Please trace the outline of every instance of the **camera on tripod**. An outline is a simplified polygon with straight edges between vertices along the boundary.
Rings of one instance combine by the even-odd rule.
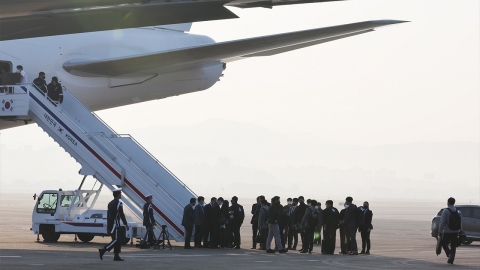
[[[149,249],[152,247],[155,249],[160,249],[161,246],[163,250],[164,249],[166,244],[171,251],[172,247],[169,240],[169,235],[167,225],[160,225],[161,229],[159,237],[157,238],[153,232],[153,244],[147,243],[146,238],[147,240],[148,234],[148,230],[145,235],[145,237],[139,242],[141,243],[136,246],[142,249]],[[151,228],[150,226],[150,230],[154,229],[153,225]]]

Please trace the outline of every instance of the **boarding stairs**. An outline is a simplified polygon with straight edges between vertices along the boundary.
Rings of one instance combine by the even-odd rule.
[[[124,190],[122,200],[139,219],[143,221],[143,207],[146,195],[152,194],[155,219],[157,223],[156,234],[160,235],[161,225],[167,225],[168,232],[172,240],[184,242],[184,232],[181,225],[184,205],[188,204],[190,198],[196,198],[195,193],[191,190],[131,136],[118,134],[64,87],[63,94],[63,102],[58,104],[52,101],[40,90],[32,84],[11,86],[3,86],[4,91],[0,91],[0,119],[15,121],[34,121],[77,161],[82,166],[79,173],[86,176],[90,175],[111,190],[120,187]]]

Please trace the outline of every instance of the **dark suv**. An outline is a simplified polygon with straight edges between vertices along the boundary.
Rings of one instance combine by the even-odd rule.
[[[480,241],[480,205],[456,205],[456,209],[460,211],[462,215],[462,222],[463,230],[466,234],[467,240],[464,244],[470,244],[474,241]],[[441,209],[436,216],[432,219],[431,232],[432,237],[438,238],[438,229],[441,215],[444,209]]]

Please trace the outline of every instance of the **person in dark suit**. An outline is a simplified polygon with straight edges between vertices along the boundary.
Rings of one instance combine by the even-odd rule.
[[[112,237],[112,241],[103,248],[99,250],[100,259],[103,260],[103,256],[105,252],[110,251],[113,247],[114,251],[114,261],[123,261],[125,260],[119,257],[119,253],[121,253],[121,244],[125,235],[125,228],[129,231],[129,227],[126,220],[123,210],[123,204],[121,200],[121,188],[113,189],[113,195],[114,199],[108,204],[107,217],[107,233]],[[122,227],[120,221],[122,221],[125,227]]]
[[[290,205],[288,216],[289,214],[289,222],[288,227],[289,225],[288,234],[288,249],[291,250],[296,250],[296,249],[298,242],[298,232],[296,229],[296,212],[298,205],[298,200],[297,198],[293,198],[292,203],[291,207]]]
[[[336,231],[338,227],[340,219],[340,215],[337,209],[333,205],[333,200],[326,200],[326,208],[323,210],[322,215],[324,240],[322,244],[322,248],[323,254],[334,254],[335,249]]]
[[[146,228],[147,232],[147,236],[145,240],[145,242],[150,244],[152,247],[155,243],[154,242],[154,234],[153,227],[155,226],[155,222],[152,204],[152,195],[147,195],[146,198],[146,203],[144,204],[143,211],[143,224]]]
[[[45,79],[45,74],[44,72],[40,72],[38,77],[34,79],[33,83],[38,89],[42,91],[44,95],[47,93],[47,85]]]
[[[230,208],[229,201],[225,200],[221,202],[221,205],[219,201],[219,206],[221,206],[220,210],[219,227],[219,243],[221,248],[223,249],[227,249],[231,247],[232,238],[232,234],[230,216],[229,212]]]
[[[62,85],[58,82],[58,78],[56,77],[52,77],[52,79],[51,83],[47,85],[48,96],[52,102],[53,101],[56,105],[58,103],[62,103],[63,101],[63,90]]]
[[[213,236],[213,223],[212,225],[213,208],[214,204],[216,204],[217,199],[216,197],[212,197],[210,203],[206,205],[205,204],[204,211],[204,247],[210,247],[212,242]]]
[[[370,254],[370,249],[371,245],[370,240],[370,233],[373,228],[372,223],[373,213],[369,208],[369,204],[366,200],[363,205],[363,213],[364,211],[363,218],[363,222],[359,229],[361,234],[362,244],[362,250],[360,254]]]
[[[358,227],[356,219],[357,207],[356,205],[352,203],[354,198],[350,197],[346,197],[346,203],[348,207],[345,212],[345,216],[342,222],[344,224],[345,228],[346,236],[347,240],[348,252],[349,255],[358,255],[358,251],[356,239],[356,232]]]
[[[340,241],[340,245],[341,249],[340,254],[347,254],[347,241],[345,233],[345,227],[343,223],[342,222],[345,216],[346,206],[348,205],[344,204],[344,209],[341,210],[339,214],[339,221],[340,219],[339,225]]]
[[[198,248],[202,248],[201,241],[202,243],[203,238],[205,223],[204,212],[204,208],[205,204],[204,201],[204,197],[200,196],[197,200],[198,200],[198,204],[196,205],[194,210],[195,212],[195,228],[194,243],[194,247]],[[205,246],[205,241],[204,244]]]
[[[306,211],[307,207],[307,206],[304,201],[304,197],[302,196],[300,196],[298,197],[299,201],[299,205],[297,208],[295,216],[295,224],[299,227],[301,226],[301,222]],[[302,245],[307,241],[304,238],[305,234],[303,231],[299,234],[301,235]],[[302,251],[301,249],[300,251]]]
[[[212,229],[210,239],[211,243],[210,244],[210,248],[214,249],[218,249],[220,234],[220,225],[221,211],[221,207],[223,204],[224,199],[221,197],[219,197],[212,207],[212,212],[211,219]]]
[[[190,199],[190,204],[189,204],[184,208],[184,212],[182,222],[182,224],[180,225],[184,226],[185,230],[185,243],[184,248],[187,249],[191,249],[194,247],[191,247],[190,242],[194,225],[195,225],[195,213],[194,208],[196,201],[195,197]]]
[[[256,198],[256,203],[252,205],[251,213],[252,215],[251,221],[252,227],[252,232],[253,236],[252,241],[252,248],[250,249],[256,249],[257,244],[256,239],[257,233],[259,228],[258,227],[258,214],[259,214],[258,210],[260,209],[261,205],[260,196]]]
[[[238,197],[234,196],[233,196],[231,200],[232,205],[230,208],[230,214],[232,230],[234,238],[234,248],[236,249],[240,249],[241,242],[240,229],[242,224],[243,224],[245,216],[244,210],[242,205],[238,204]]]

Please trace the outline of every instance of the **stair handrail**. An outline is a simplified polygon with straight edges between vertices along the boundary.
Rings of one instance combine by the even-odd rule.
[[[103,124],[105,125],[114,136],[118,136],[118,134],[101,118],[89,108],[81,101],[71,92],[64,86],[62,86],[64,92],[68,92],[69,96],[72,97],[80,104],[89,112],[95,117]]]
[[[107,136],[102,132],[90,132],[89,135],[100,135],[104,137],[108,143],[118,151],[131,163],[144,175],[158,187],[159,185],[164,194],[165,194],[171,199],[176,202],[176,204],[179,208],[179,209],[183,211],[183,208],[181,203],[172,195],[167,190],[163,185],[157,181],[137,163],[137,162],[121,149],[114,143],[110,141],[108,136]]]
[[[181,185],[195,196],[198,197],[195,192],[194,192],[184,183],[172,172],[166,167],[152,154],[132,136],[128,134],[116,134],[120,137],[129,137],[134,142],[143,150],[154,160],[165,170],[173,176]]]

